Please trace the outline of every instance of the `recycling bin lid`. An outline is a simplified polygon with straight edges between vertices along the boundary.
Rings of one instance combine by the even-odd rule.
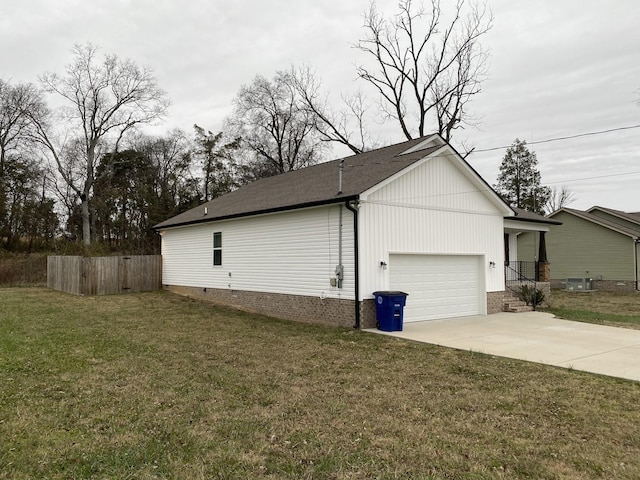
[[[374,294],[372,295],[387,296],[407,296],[410,294],[400,291],[376,291],[372,293]]]

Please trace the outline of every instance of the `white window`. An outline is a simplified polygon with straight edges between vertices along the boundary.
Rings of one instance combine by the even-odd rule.
[[[222,266],[222,232],[214,232],[213,237],[213,266]]]

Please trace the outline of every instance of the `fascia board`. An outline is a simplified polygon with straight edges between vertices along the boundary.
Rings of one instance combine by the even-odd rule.
[[[504,222],[504,228],[507,229],[519,231],[537,231],[546,232],[550,231],[549,225],[546,225],[534,222],[529,222],[525,221],[505,219]]]
[[[428,148],[437,144],[444,146],[446,143],[442,137],[438,134],[434,134],[426,138],[425,140],[401,153],[400,155],[410,154],[411,153],[416,152],[420,150]]]

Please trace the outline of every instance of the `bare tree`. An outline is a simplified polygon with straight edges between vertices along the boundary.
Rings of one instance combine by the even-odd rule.
[[[305,66],[301,68],[292,67],[289,73],[289,77],[302,103],[302,107],[312,116],[316,118],[315,127],[319,134],[322,141],[340,143],[356,154],[372,148],[376,142],[372,140],[369,134],[366,121],[366,114],[370,107],[364,94],[360,91],[351,96],[342,95],[343,108],[337,111],[331,107],[327,98],[321,94],[321,83],[317,76],[310,68]]]
[[[438,123],[438,132],[448,141],[452,138],[453,131],[465,125],[473,125],[475,120],[467,109],[467,105],[474,96],[481,92],[481,86],[487,72],[488,56],[486,52],[479,49],[475,43],[469,43],[462,47],[459,54],[454,61],[453,68],[443,73],[431,86],[431,100],[435,105],[436,116]]]
[[[406,139],[425,135],[431,127],[429,120],[431,115],[436,117],[439,133],[449,141],[453,130],[469,121],[466,106],[471,97],[480,92],[482,81],[486,72],[488,56],[478,40],[492,28],[493,17],[486,7],[472,2],[466,14],[466,0],[458,0],[454,7],[453,18],[446,24],[439,0],[432,0],[430,12],[421,7],[415,11],[411,0],[400,0],[399,13],[392,19],[386,20],[372,3],[365,17],[366,37],[357,44],[358,48],[372,59],[374,66],[360,65],[357,70],[359,77],[374,87],[381,98],[380,107],[386,118],[397,121]]]
[[[115,153],[124,137],[138,125],[150,123],[160,118],[165,112],[168,106],[165,92],[159,88],[151,69],[140,68],[130,59],[121,60],[115,55],[106,55],[101,60],[97,58],[98,48],[90,44],[73,47],[74,61],[68,65],[64,77],[54,73],[45,73],[40,79],[46,91],[56,95],[67,104],[56,112],[63,122],[45,121],[37,121],[38,131],[37,138],[50,154],[62,179],[76,194],[81,201],[82,233],[84,245],[89,245],[91,241],[91,229],[90,206],[98,158],[107,152]],[[67,129],[63,131],[57,127],[61,122]]]
[[[377,142],[372,140],[368,126],[370,118],[395,121],[403,135],[409,140],[437,130],[448,142],[456,129],[475,122],[468,109],[469,101],[480,92],[488,67],[488,52],[481,47],[480,40],[492,27],[493,17],[486,5],[464,0],[459,0],[454,4],[452,17],[447,22],[439,0],[432,0],[430,10],[414,7],[411,0],[400,0],[398,13],[388,20],[371,4],[364,18],[365,36],[354,46],[364,53],[367,61],[357,66],[357,75],[379,94],[378,114],[374,114],[364,95],[360,92],[354,96],[344,97],[342,110],[334,110],[320,92],[320,82],[308,68],[292,69],[296,88],[307,110],[317,118],[316,126],[323,140],[343,144],[355,154],[373,148]]]
[[[12,246],[12,238],[21,238],[17,220],[22,218],[27,204],[34,205],[32,197],[37,197],[33,193],[35,187],[44,177],[32,149],[30,138],[34,125],[30,118],[41,118],[44,114],[46,107],[41,94],[33,84],[21,84],[13,85],[6,81],[0,79],[0,239],[5,239],[7,248]]]
[[[33,126],[32,118],[41,118],[47,109],[41,94],[33,84],[19,84],[14,86],[0,78],[0,179],[3,175],[6,157],[9,152],[25,146],[29,140],[29,131]]]
[[[267,176],[301,168],[316,163],[320,160],[324,147],[316,129],[317,116],[305,108],[295,86],[295,82],[290,73],[279,71],[271,81],[261,76],[256,76],[252,83],[242,87],[234,100],[235,107],[231,116],[227,119],[225,129],[229,138],[240,138],[242,147],[249,151],[254,157],[255,166],[260,176]]]
[[[576,200],[575,194],[569,190],[567,186],[564,185],[559,188],[557,186],[551,187],[549,199],[545,207],[545,213],[548,214],[567,206]]]

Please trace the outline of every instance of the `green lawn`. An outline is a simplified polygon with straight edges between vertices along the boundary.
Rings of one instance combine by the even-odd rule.
[[[40,288],[0,288],[0,479],[170,478],[179,479],[407,479],[531,479],[640,478],[640,383],[422,344],[345,329],[303,325],[221,309],[162,292],[102,297],[76,297]]]

